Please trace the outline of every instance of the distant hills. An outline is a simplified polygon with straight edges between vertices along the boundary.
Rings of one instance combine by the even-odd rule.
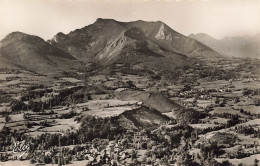
[[[26,34],[21,32],[13,32],[6,36],[0,43],[0,67],[17,67],[41,73],[46,73],[70,70],[83,70],[86,63],[91,62],[96,62],[102,66],[106,66],[115,63],[128,63],[144,69],[149,68],[149,69],[170,70],[174,69],[176,66],[187,65],[191,63],[194,57],[204,57],[208,58],[215,57],[220,57],[221,55],[209,47],[195,40],[185,36],[175,31],[164,23],[159,21],[155,22],[138,21],[128,22],[121,22],[111,19],[97,19],[96,22],[80,29],[77,29],[67,34],[59,33],[54,36],[51,40],[45,41],[41,37]]]
[[[234,37],[226,37],[220,40],[218,40],[204,33],[198,33],[197,35],[193,34],[189,35],[189,37],[198,41],[210,47],[220,53],[224,55],[238,57],[242,57],[259,58],[260,60],[260,34],[250,37],[246,36]]]

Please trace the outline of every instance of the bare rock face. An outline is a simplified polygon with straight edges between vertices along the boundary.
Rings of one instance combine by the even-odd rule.
[[[167,42],[167,41],[171,42],[172,40],[172,36],[170,32],[169,31],[167,35],[166,33],[168,32],[165,32],[164,24],[162,23],[157,34],[156,33],[155,37],[157,40],[161,40]]]
[[[156,39],[161,40],[165,40],[166,36],[165,38],[164,29],[164,24],[161,24],[161,25],[158,32],[155,37]]]

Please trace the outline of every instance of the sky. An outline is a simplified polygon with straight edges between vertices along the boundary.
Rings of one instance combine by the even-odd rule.
[[[94,23],[97,18],[111,18],[120,21],[133,21],[137,20],[154,21],[162,21],[168,25],[173,29],[185,35],[200,33],[206,33],[215,38],[220,39],[227,36],[243,36],[247,35],[251,36],[260,33],[260,0],[0,0],[0,40],[4,38],[9,32],[18,31],[39,36],[46,40],[50,39],[59,32],[68,33],[73,30],[81,28],[90,24]]]

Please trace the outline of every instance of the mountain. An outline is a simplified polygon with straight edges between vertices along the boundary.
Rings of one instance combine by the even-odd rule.
[[[117,117],[117,120],[122,127],[126,129],[131,129],[144,128],[150,130],[156,129],[160,124],[170,121],[170,118],[165,115],[162,114],[158,111],[154,109],[144,106],[141,107],[133,110],[126,111],[121,114]]]
[[[210,47],[220,53],[224,55],[238,57],[260,58],[260,34],[251,37],[245,36],[226,37],[220,40],[215,39],[212,37],[208,35],[203,33],[198,33],[200,34],[192,34],[188,36],[191,38],[197,40],[202,43]]]
[[[0,66],[1,68],[6,67],[10,67],[23,68],[28,70],[35,71],[41,73],[50,73],[64,70],[75,69],[79,69],[82,67],[81,63],[68,53],[63,51],[60,49],[53,46],[41,38],[36,36],[30,35],[20,32],[14,32],[7,35],[0,43],[0,62],[1,60]]]
[[[154,22],[148,22],[142,21],[138,21],[130,22],[128,26],[131,27],[140,27],[145,33],[148,38],[154,42],[167,49],[173,52],[179,53],[185,55],[189,57],[196,57],[200,56],[209,57],[217,57],[222,56],[218,53],[217,53],[207,46],[201,43],[187,37],[177,32],[172,29],[167,25],[164,23],[160,21]]]
[[[183,64],[187,64],[190,62],[190,58],[200,56],[212,57],[221,56],[210,48],[194,40],[184,36],[173,30],[163,22],[147,22],[143,21],[125,22],[121,22],[111,19],[98,19],[95,23],[71,32],[68,34],[58,33],[53,39],[49,40],[49,43],[69,53],[77,59],[87,62],[92,61],[97,61],[104,65],[108,65],[114,63],[128,63],[144,67],[164,69],[170,69]]]

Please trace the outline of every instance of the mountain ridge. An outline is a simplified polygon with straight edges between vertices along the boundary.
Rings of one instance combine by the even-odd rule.
[[[7,62],[8,58],[13,64],[22,66],[29,70],[45,73],[58,71],[75,70],[84,70],[84,64],[91,62],[99,63],[103,67],[116,63],[124,63],[138,66],[144,69],[155,70],[173,70],[179,66],[191,64],[194,57],[220,57],[222,56],[207,46],[202,44],[179,33],[172,29],[166,24],[160,21],[150,22],[140,20],[129,22],[122,22],[111,19],[103,19],[99,18],[94,23],[79,29],[72,31],[67,34],[60,32],[55,35],[51,40],[46,41],[37,36],[27,34],[20,32],[14,32],[9,34],[1,41],[0,50],[1,59]]]
[[[91,28],[96,27],[96,29],[100,29],[100,24],[104,25],[111,25],[112,27],[116,27],[116,34],[113,35],[118,37],[122,32],[134,27],[140,28],[149,39],[162,47],[166,47],[167,49],[172,51],[175,52],[186,55],[191,56],[194,54],[197,55],[194,51],[197,48],[199,48],[207,53],[210,52],[208,53],[214,54],[211,56],[221,56],[220,54],[216,53],[210,48],[206,46],[203,45],[195,40],[188,38],[172,29],[166,24],[160,21],[151,21],[149,22],[140,20],[136,21],[126,22],[120,22],[113,19],[106,19],[98,18],[94,23],[84,27],[83,28],[72,31],[66,35],[69,38],[73,37],[76,33],[79,33],[78,36],[83,37],[81,32],[84,31],[91,31]],[[55,35],[55,37],[54,38],[50,40],[50,42],[58,47],[63,47],[65,46],[61,46],[59,42],[55,42],[57,37],[61,37]],[[106,31],[110,32],[110,34],[112,34],[111,29],[106,29]],[[94,36],[95,39],[95,35],[88,36],[90,41],[92,37]],[[184,49],[188,46],[191,47],[186,50]],[[101,30],[102,35],[105,32]],[[92,44],[97,44],[94,42],[92,42]],[[81,41],[83,40],[78,40]],[[181,40],[183,41],[178,41]]]

